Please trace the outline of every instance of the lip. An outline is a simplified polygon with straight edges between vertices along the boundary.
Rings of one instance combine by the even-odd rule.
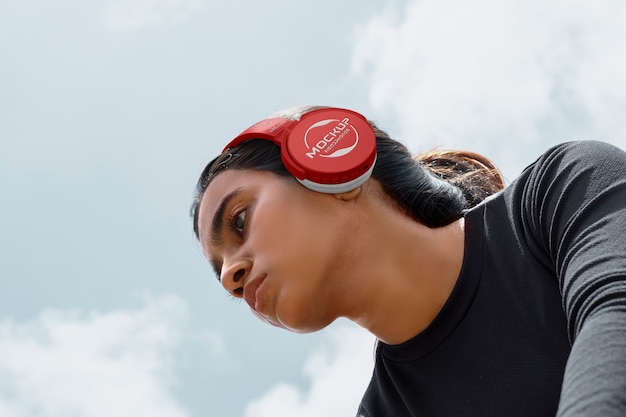
[[[250,308],[257,312],[260,312],[262,305],[262,295],[263,285],[267,276],[265,274],[260,276],[256,277],[244,285],[244,298]]]

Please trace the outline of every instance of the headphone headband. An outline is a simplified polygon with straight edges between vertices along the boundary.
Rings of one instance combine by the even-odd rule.
[[[262,120],[244,131],[229,143],[224,150],[231,148],[247,140],[256,139],[270,140],[280,147],[282,160],[287,170],[305,186],[316,191],[328,193],[340,193],[356,188],[365,182],[371,174],[376,158],[376,140],[374,132],[365,117],[351,110],[336,108],[324,108],[307,112],[298,120],[283,118],[270,118]]]

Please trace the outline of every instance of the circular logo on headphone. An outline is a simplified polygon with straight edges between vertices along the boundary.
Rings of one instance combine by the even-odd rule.
[[[332,158],[340,157],[350,153],[357,146],[359,139],[358,130],[350,123],[349,116],[342,119],[327,119],[316,122],[307,129],[304,135],[304,142],[307,149],[305,152],[308,158],[313,159],[317,157]]]
[[[323,108],[304,114],[288,133],[281,148],[281,157],[285,165],[294,176],[300,180],[306,180],[313,183],[331,185],[347,184],[367,173],[372,167],[376,159],[376,140],[374,132],[366,119],[361,115],[350,110],[335,108]]]

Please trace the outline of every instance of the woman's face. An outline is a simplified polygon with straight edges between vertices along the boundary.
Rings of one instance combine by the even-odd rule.
[[[198,221],[199,238],[204,252],[226,290],[236,297],[243,297],[256,315],[267,323],[294,331],[307,332],[318,330],[331,323],[338,315],[339,305],[334,297],[340,271],[344,269],[342,251],[347,240],[341,224],[346,217],[345,202],[335,196],[310,191],[291,178],[281,177],[270,172],[246,170],[227,170],[215,177],[204,194],[199,208]]]

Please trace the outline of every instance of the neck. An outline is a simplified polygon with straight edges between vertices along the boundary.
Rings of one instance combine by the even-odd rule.
[[[386,203],[370,212],[366,236],[360,236],[353,251],[355,257],[349,276],[353,281],[346,290],[346,303],[342,304],[348,307],[342,314],[368,330],[384,342],[390,344],[399,344],[419,334],[433,321],[450,295],[459,275],[463,261],[464,245],[464,223],[462,219],[444,227],[428,228],[404,214],[399,214],[397,208]]]

